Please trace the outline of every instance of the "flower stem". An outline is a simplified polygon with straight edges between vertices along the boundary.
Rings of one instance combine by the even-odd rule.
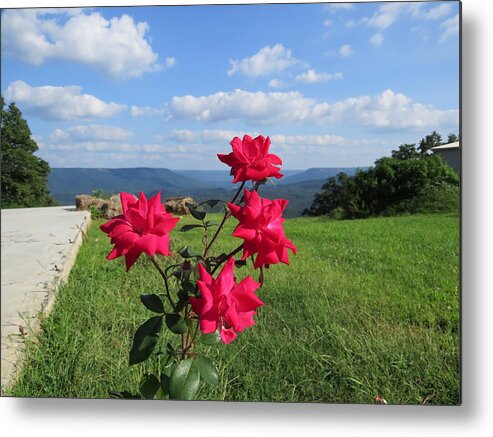
[[[244,244],[242,244],[239,246],[231,252],[222,258],[220,262],[217,264],[216,265],[212,271],[211,274],[214,274],[217,269],[228,259],[232,256],[233,256],[244,248]]]
[[[222,229],[223,228],[226,221],[229,217],[230,215],[228,211],[226,211],[222,220],[216,231],[209,244],[205,247],[203,258],[206,259],[209,251],[217,238]],[[246,182],[242,182],[231,202],[232,203],[234,203],[240,194]]]
[[[170,303],[173,310],[174,310],[175,306],[171,297],[168,284],[168,278],[164,271],[162,270],[154,256],[149,256],[149,258],[162,277],[164,281],[166,291],[166,295],[168,300]]]

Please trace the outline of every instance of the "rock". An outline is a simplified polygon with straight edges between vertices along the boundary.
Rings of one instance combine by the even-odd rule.
[[[189,209],[186,205],[187,202],[196,206],[198,205],[193,198],[184,196],[186,197],[174,197],[166,199],[165,205],[166,211],[174,214],[181,215],[186,215],[190,213]]]
[[[119,194],[110,197],[110,199],[103,199],[90,195],[82,194],[76,196],[76,210],[81,211],[85,210],[90,211],[93,207],[102,214],[103,218],[110,219],[118,215],[122,214],[122,207]]]
[[[111,196],[107,203],[107,207],[105,211],[104,212],[105,218],[106,218],[110,219],[122,214],[123,213],[122,208],[121,200],[120,199],[120,195],[116,194],[112,196]]]
[[[75,200],[76,204],[76,210],[81,211],[90,210],[91,206],[95,206],[99,210],[101,210],[106,201],[102,199],[92,196],[84,194],[76,196]]]

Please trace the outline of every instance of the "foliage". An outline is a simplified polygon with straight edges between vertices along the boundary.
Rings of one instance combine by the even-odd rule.
[[[359,171],[351,177],[341,173],[329,179],[322,187],[322,191],[316,194],[310,208],[304,211],[304,215],[328,215],[334,218],[343,218],[350,219],[397,213],[457,211],[459,177],[452,168],[445,164],[439,156],[427,153],[428,147],[440,140],[440,135],[434,132],[420,142],[419,152],[413,144],[404,144],[392,152],[391,157],[384,157],[377,160],[374,166],[365,171]],[[443,195],[439,194],[440,189],[444,191]]]
[[[48,175],[50,171],[48,163],[33,154],[39,149],[36,143],[31,137],[31,132],[28,125],[21,112],[13,102],[4,110],[5,100],[0,95],[1,127],[1,208],[26,207],[35,207],[57,205],[56,201],[50,197],[47,184]]]

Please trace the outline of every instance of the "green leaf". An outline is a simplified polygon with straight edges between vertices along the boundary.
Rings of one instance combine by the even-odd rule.
[[[200,379],[199,371],[193,365],[193,359],[187,359],[182,361],[176,366],[171,374],[169,388],[171,399],[190,400],[194,399],[199,387]]]
[[[132,348],[129,355],[129,364],[131,365],[139,363],[146,360],[152,353],[157,342],[162,325],[162,316],[156,316],[149,319],[138,328],[134,336]]]
[[[185,280],[187,281],[182,281],[181,285],[184,292],[188,294],[187,295],[191,293],[195,293],[195,283],[189,280]]]
[[[165,319],[167,327],[174,333],[177,334],[181,334],[187,331],[187,326],[185,321],[179,314],[173,313],[168,313],[170,314],[166,314]]]
[[[160,383],[161,389],[164,395],[169,396],[170,392],[170,377],[172,369],[170,368],[166,368],[161,374]]]
[[[193,365],[199,371],[201,378],[211,385],[218,385],[218,373],[217,369],[212,360],[204,356],[198,356],[194,361]]]
[[[187,246],[182,247],[178,252],[182,257],[187,259],[190,258],[195,257],[199,257],[201,256],[199,253],[192,250]]]
[[[186,203],[186,205],[189,210],[191,215],[198,220],[203,220],[205,217],[207,213],[204,211],[198,209],[198,206],[194,205],[190,203]]]
[[[141,395],[135,394],[133,394],[127,391],[109,391],[109,393],[110,397],[122,399],[142,399]]]
[[[142,396],[146,399],[154,399],[157,393],[160,388],[160,380],[153,374],[148,374],[143,377],[140,384],[140,392]]]
[[[146,308],[154,312],[163,314],[165,311],[161,298],[158,295],[154,294],[145,294],[140,296],[140,299]]]
[[[235,260],[235,266],[240,268],[246,265],[246,260]]]
[[[181,227],[180,232],[187,232],[193,229],[198,228],[203,228],[203,225],[199,224],[188,224]]]
[[[200,338],[201,343],[205,344],[206,345],[213,345],[217,344],[221,341],[219,331],[209,334],[202,334]]]
[[[220,224],[216,221],[213,220],[209,220],[205,222],[205,226],[208,227],[214,226],[218,226]]]

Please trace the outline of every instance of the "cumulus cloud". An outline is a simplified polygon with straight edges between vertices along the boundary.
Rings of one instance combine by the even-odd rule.
[[[50,141],[57,143],[71,141],[77,142],[90,141],[121,141],[133,136],[133,132],[116,126],[90,124],[92,125],[79,125],[68,128],[67,130],[57,129],[50,135]]]
[[[287,49],[281,44],[278,44],[272,47],[267,46],[259,50],[257,53],[250,57],[239,60],[234,60],[230,59],[231,68],[228,72],[229,77],[237,73],[240,73],[248,77],[255,77],[268,75],[274,73],[278,73],[288,68],[300,63],[301,62],[292,56],[291,50]]]
[[[295,81],[302,82],[308,84],[323,82],[334,79],[340,79],[343,77],[342,73],[334,73],[318,72],[313,69],[311,69],[295,77]]]
[[[347,44],[345,44],[341,46],[339,50],[339,54],[343,57],[347,57],[351,55],[353,52],[351,45]]]
[[[376,33],[369,39],[370,45],[371,43],[374,47],[378,47],[381,46],[384,40],[384,38],[382,34],[380,33]]]
[[[126,14],[106,20],[99,12],[86,13],[81,10],[57,9],[18,9],[4,11],[1,18],[2,30],[2,48],[8,54],[24,62],[36,65],[40,65],[49,60],[58,60],[82,63],[98,69],[115,78],[140,77],[144,72],[156,71],[162,68],[158,63],[158,57],[145,37],[150,29],[146,22],[134,22],[133,18]],[[166,66],[174,66],[174,58],[167,58]]]
[[[458,126],[458,109],[442,110],[429,105],[415,102],[403,94],[388,89],[375,96],[362,96],[350,98],[336,102],[319,102],[314,99],[305,97],[299,92],[251,92],[238,89],[231,92],[220,92],[206,96],[173,96],[169,109],[171,118],[211,122],[221,122],[237,120],[256,125],[269,125],[298,122],[359,124],[374,129],[384,129],[391,130],[399,128],[421,129]]]
[[[176,59],[173,57],[167,57],[165,61],[168,68],[172,67],[176,65]]]
[[[84,119],[110,117],[114,116],[124,109],[126,105],[111,102],[107,103],[92,95],[88,94],[81,94],[81,86],[46,86],[32,87],[28,84],[20,80],[10,83],[5,93],[6,99],[15,102],[26,113],[35,115],[41,118],[51,120],[65,120]]]
[[[449,38],[455,35],[459,35],[459,14],[456,15],[446,20],[440,24],[440,28],[444,30],[442,32],[439,40],[440,42],[444,42]]]

